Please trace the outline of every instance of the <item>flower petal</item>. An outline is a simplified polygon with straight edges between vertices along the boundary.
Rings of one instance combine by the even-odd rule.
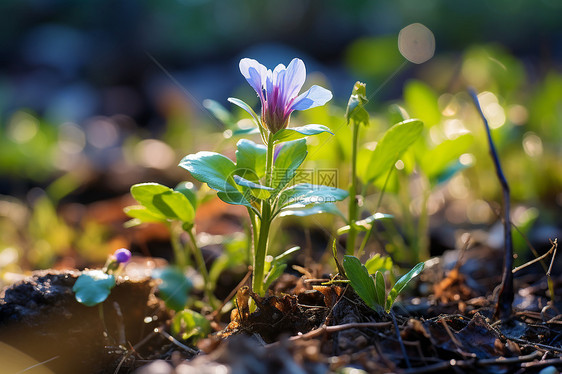
[[[288,103],[292,99],[296,97],[301,89],[305,81],[306,77],[306,70],[304,62],[298,58],[294,58],[288,66],[284,75],[283,82],[279,82],[282,88],[284,103]]]
[[[274,69],[272,73],[273,79],[274,84],[278,85],[279,83],[279,79],[278,77],[279,73],[286,70],[286,67],[282,64],[278,64]]]
[[[262,90],[267,74],[267,68],[254,59],[244,58],[239,62],[239,67],[242,74],[246,79],[250,85],[258,94],[262,98],[263,94]]]
[[[332,99],[332,95],[331,91],[319,86],[315,85],[308,90],[297,97],[294,101],[290,109],[291,110],[304,110],[323,105],[327,102]]]

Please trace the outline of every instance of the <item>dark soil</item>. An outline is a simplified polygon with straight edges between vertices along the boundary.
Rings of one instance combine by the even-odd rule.
[[[103,321],[100,317],[100,308],[85,306],[76,302],[72,288],[80,272],[76,271],[64,272],[49,272],[45,271],[36,273],[31,277],[8,288],[0,296],[0,340],[29,355],[39,362],[50,360],[45,365],[58,374],[83,372],[94,373],[107,373],[109,367],[116,367],[115,363],[122,357],[128,343],[133,344],[139,341],[154,327],[144,323],[145,316],[154,314],[161,304],[151,295],[153,285],[150,279],[135,281],[119,279],[109,298],[103,304]]]
[[[562,370],[562,316],[549,301],[545,276],[535,271],[516,278],[517,292],[513,317],[505,321],[494,321],[494,290],[499,283],[501,254],[480,246],[466,252],[458,265],[459,253],[450,252],[428,266],[411,294],[394,307],[390,314],[377,312],[367,307],[348,286],[321,286],[316,282],[285,274],[274,286],[275,293],[261,299],[243,287],[239,293],[239,305],[228,327],[215,320],[218,331],[195,347],[188,342],[164,339],[167,335],[166,314],[153,295],[151,281],[120,281],[104,305],[105,331],[96,307],[89,308],[75,302],[71,289],[79,272],[40,273],[7,289],[0,302],[0,339],[41,361],[54,359],[45,364],[56,373],[135,373],[144,374],[178,373],[285,373],[289,374],[337,372],[346,366],[372,373],[475,373],[537,373],[546,367]],[[258,309],[251,314],[245,303],[252,297]],[[157,322],[145,323],[146,316],[160,316]],[[560,280],[555,280],[555,288],[560,290]]]

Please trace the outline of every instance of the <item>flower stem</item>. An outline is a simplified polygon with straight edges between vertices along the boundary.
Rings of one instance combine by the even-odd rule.
[[[269,229],[271,222],[271,205],[265,200],[262,207],[262,217],[259,232],[258,244],[254,254],[254,273],[252,287],[254,292],[263,297],[265,293],[264,286],[264,276],[265,258],[267,253]]]
[[[352,136],[353,140],[352,147],[352,156],[351,183],[349,189],[349,193],[350,201],[348,209],[348,218],[350,227],[347,238],[346,249],[346,255],[353,255],[355,251],[355,244],[357,236],[357,231],[355,227],[355,222],[357,218],[359,208],[358,204],[357,193],[357,148],[359,127],[359,123],[354,121],[352,131]]]
[[[265,266],[265,259],[267,252],[270,225],[273,218],[272,214],[271,203],[266,199],[262,201],[261,208],[261,221],[259,226],[259,230],[254,230],[255,233],[258,233],[258,238],[253,242],[258,244],[254,249],[253,276],[252,287],[254,292],[261,296],[265,294],[264,286]],[[266,159],[266,166],[265,171],[266,179],[265,183],[267,187],[271,187],[274,148],[273,139],[273,135],[270,131],[268,135]]]
[[[266,186],[270,188],[272,177],[272,173],[273,159],[274,153],[273,134],[270,132],[268,135],[267,143],[266,164],[265,171],[266,181]]]
[[[249,264],[255,256],[251,253],[257,248],[258,244],[260,222],[259,218],[251,208],[247,208],[250,218],[251,234],[250,232],[251,238],[248,242],[248,246],[249,250],[247,260]]]

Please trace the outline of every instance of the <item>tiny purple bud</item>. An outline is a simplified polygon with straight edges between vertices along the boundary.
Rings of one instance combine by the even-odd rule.
[[[128,249],[124,248],[123,248],[116,250],[114,253],[115,258],[118,263],[124,263],[128,262],[131,258],[131,253]]]

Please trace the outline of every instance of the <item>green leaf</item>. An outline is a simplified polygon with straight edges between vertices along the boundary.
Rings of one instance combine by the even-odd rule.
[[[380,213],[376,213],[364,219],[356,221],[354,225],[357,231],[368,231],[371,227],[374,221],[386,219],[390,219],[394,218],[392,215]],[[342,227],[337,230],[337,235],[342,235],[350,231],[350,224]]]
[[[342,217],[345,221],[345,217],[339,209],[332,203],[324,203],[322,204],[314,205],[309,207],[297,208],[292,208],[290,206],[281,210],[279,214],[279,217],[293,216],[302,217],[313,215],[317,214],[328,213]]]
[[[188,198],[182,193],[171,189],[165,186],[155,183],[142,183],[131,186],[131,194],[136,200],[150,211],[156,215],[161,214],[170,219],[177,219],[186,222],[192,222],[194,218],[195,214],[194,208]]]
[[[280,190],[288,184],[294,177],[297,169],[303,162],[307,155],[307,147],[305,139],[300,139],[298,140],[291,141],[284,143],[279,151],[273,167],[272,185],[275,189]]]
[[[445,168],[442,172],[430,180],[432,185],[438,185],[446,182],[450,179],[457,173],[461,171],[470,167],[471,165],[467,164],[463,164],[457,160],[452,163]]]
[[[237,174],[247,179],[251,179],[245,174],[255,174],[258,180],[265,175],[266,149],[265,145],[260,145],[246,139],[242,139],[237,143],[236,160]],[[247,168],[249,172],[245,172]]]
[[[404,99],[410,113],[413,117],[418,118],[430,127],[438,124],[441,120],[441,112],[438,106],[438,98],[436,93],[427,85],[420,81],[414,80],[407,83],[404,90]]]
[[[198,204],[197,197],[197,189],[193,183],[188,181],[183,181],[178,184],[174,189],[174,190],[179,192],[186,196],[187,198],[190,202],[194,209],[196,209]]]
[[[278,198],[278,205],[279,209],[290,207],[291,209],[298,208],[303,208],[309,205],[316,204],[325,204],[343,200],[348,196],[348,192],[338,188],[328,186],[305,183],[301,183],[293,186],[291,186],[282,191]]]
[[[294,253],[295,253],[301,249],[301,247],[299,246],[295,246],[290,248],[284,252],[280,254],[275,257],[275,261],[283,261],[287,259],[288,257]]]
[[[144,223],[161,222],[166,222],[167,218],[164,215],[150,211],[149,209],[142,205],[136,205],[123,208],[124,211],[129,217],[137,219]]]
[[[177,219],[183,222],[187,222],[192,223],[195,216],[195,211],[191,203],[183,193],[169,189],[171,190],[154,196],[153,202],[156,207],[169,218],[173,219]]]
[[[358,125],[360,124],[367,125],[369,124],[369,116],[368,112],[364,108],[364,106],[368,101],[366,94],[366,85],[358,81],[355,84],[348,102],[345,117],[346,115],[347,123],[353,122]]]
[[[286,261],[289,257],[291,255],[301,249],[298,245],[289,249],[277,256],[270,262],[266,262],[266,271],[269,270],[269,272],[264,282],[264,289],[268,289],[272,282],[274,281],[282,275],[287,266]],[[271,270],[268,269],[271,267]]]
[[[240,175],[235,175],[234,178],[235,182],[239,185],[245,187],[267,191],[273,191],[274,189],[270,187],[264,186],[258,183],[253,182],[239,176]]]
[[[453,139],[444,141],[432,149],[424,152],[424,153],[420,161],[420,166],[425,175],[433,182],[437,181],[452,166],[464,152],[465,154],[473,142],[473,138],[472,134],[465,134]]]
[[[238,128],[232,132],[232,136],[238,137],[240,136],[251,135],[256,134],[260,132],[258,128],[254,127],[250,127],[252,128]]]
[[[273,264],[272,268],[268,274],[264,281],[264,289],[267,290],[273,281],[274,281],[280,277],[283,273],[287,266],[287,264],[280,262],[275,261]]]
[[[384,135],[371,155],[369,165],[365,171],[365,179],[369,184],[381,176],[386,174],[395,164],[403,153],[411,146],[420,135],[424,126],[421,121],[412,119],[398,123],[391,127]]]
[[[228,158],[220,154],[213,152],[202,151],[195,154],[188,155],[180,162],[179,166],[190,172],[194,178],[209,185],[209,187],[218,191],[217,195],[224,201],[230,204],[244,205],[251,208],[251,204],[237,186],[233,178],[237,170],[236,165]]]
[[[190,154],[182,159],[179,166],[190,172],[194,178],[209,185],[209,187],[218,191],[228,192],[230,191],[235,192],[239,190],[231,184],[230,180],[236,172],[236,165],[228,158],[218,153],[205,151],[202,151],[195,154]]]
[[[230,97],[230,98],[226,99],[233,104],[238,106],[250,114],[253,118],[257,126],[260,127],[260,120],[258,116],[251,107],[250,105],[239,99]]]
[[[235,122],[232,117],[229,111],[216,101],[211,99],[207,99],[203,101],[203,106],[221,122],[228,127],[233,127]]]
[[[273,137],[273,141],[275,144],[277,143],[289,141],[303,138],[307,136],[315,135],[320,134],[325,132],[329,133],[333,135],[329,128],[323,125],[315,124],[309,124],[304,126],[289,128],[282,129],[275,133]]]
[[[386,289],[385,280],[383,275],[381,271],[377,271],[375,274],[375,297],[376,303],[382,307],[385,305],[386,295]]]
[[[171,328],[172,334],[175,336],[180,336],[183,341],[193,338],[192,343],[196,343],[199,340],[207,337],[211,332],[211,326],[208,320],[201,314],[189,309],[184,309],[184,310],[177,312],[172,319]]]
[[[75,293],[75,297],[77,301],[87,306],[94,306],[106,300],[115,284],[115,276],[107,274],[101,270],[91,270],[89,271],[84,271],[77,279],[73,287],[73,292]]]
[[[217,196],[224,202],[233,205],[242,205],[255,210],[250,201],[252,196],[251,192],[249,193],[233,192],[217,192]]]
[[[131,194],[135,200],[152,212],[156,214],[162,214],[163,216],[167,216],[154,205],[154,196],[163,193],[170,191],[171,189],[166,186],[156,183],[140,183],[132,186],[130,190]]]
[[[386,310],[389,311],[394,303],[397,297],[412,279],[421,273],[424,267],[424,263],[422,262],[415,266],[406,274],[399,279],[395,284],[389,293],[386,302]]]
[[[343,266],[348,279],[349,279],[353,288],[359,297],[370,307],[376,310],[378,306],[375,298],[376,292],[374,282],[367,270],[356,257],[347,255],[344,257]]]
[[[378,271],[382,271],[382,272],[391,270],[393,265],[392,259],[388,256],[382,256],[377,253],[365,262],[365,266],[370,274],[374,274]]]
[[[271,193],[274,189],[273,188],[264,186],[258,183],[253,182],[243,178],[236,174],[234,177],[235,182],[240,186],[248,188],[253,196],[259,199],[264,200],[270,197]]]
[[[162,280],[158,287],[160,293],[160,297],[165,303],[168,308],[177,311],[183,310],[187,302],[189,293],[192,287],[192,283],[185,275],[181,269],[173,266],[169,266],[164,268],[160,268],[153,271],[152,276],[153,278]]]

